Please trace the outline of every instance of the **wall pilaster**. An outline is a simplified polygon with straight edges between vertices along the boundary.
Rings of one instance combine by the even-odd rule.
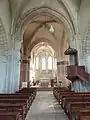
[[[62,85],[60,86],[64,87],[68,86],[68,80],[66,78],[66,67],[68,63],[66,62],[68,61],[59,61],[61,62],[57,62],[57,82],[59,86]],[[61,83],[62,84],[60,84],[60,83]]]
[[[13,93],[18,90],[19,90],[19,86],[20,72],[20,61],[19,63],[20,57],[20,41],[18,41],[18,38],[16,36],[12,35],[11,34],[11,39],[9,45],[8,55],[8,59],[7,64],[8,62],[7,74],[8,88],[7,92],[12,93]]]

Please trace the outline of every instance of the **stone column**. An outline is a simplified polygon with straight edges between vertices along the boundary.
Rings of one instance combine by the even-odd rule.
[[[60,84],[63,88],[64,87],[68,86],[68,80],[66,78],[66,69],[67,61],[59,61],[61,62],[57,62],[57,78],[58,84],[60,87]]]
[[[38,59],[38,70],[40,74],[41,66],[41,62],[40,64],[41,58],[39,54]]]
[[[28,85],[29,79],[29,71],[30,61],[27,57],[23,56],[23,57],[20,62],[21,62],[20,76],[20,89],[22,85],[22,82],[27,82]]]
[[[34,68],[36,72],[36,56],[34,56]]]
[[[78,62],[80,65],[81,62],[82,54],[81,50],[82,52],[81,48],[82,50],[82,42],[85,46],[84,41],[81,40],[81,36],[78,34],[77,33],[74,37],[73,41],[72,39],[71,47],[77,49],[78,53]],[[85,47],[84,48],[85,50]]]
[[[48,55],[46,55],[46,71],[48,74]]]
[[[26,67],[27,67],[26,71],[26,75],[27,87],[29,87],[29,82],[30,84],[29,80],[30,68],[30,58],[28,58],[27,61]]]
[[[58,81],[62,81],[60,79],[60,62],[58,60],[57,65],[57,85],[60,86],[62,85],[58,83],[60,82]]]
[[[55,59],[56,58],[52,57],[52,68],[54,72],[55,66]]]
[[[8,84],[8,86],[6,82],[6,86],[9,87],[5,90],[9,93],[13,93],[19,90],[19,86],[20,74],[20,61],[19,63],[20,57],[20,50],[21,44],[19,40],[18,41],[19,38],[14,34],[10,35],[11,37],[10,36],[11,41],[9,42],[9,46],[7,56],[8,54],[7,59],[7,78]]]
[[[40,58],[39,62],[40,68],[40,74],[42,71],[42,56],[40,55],[39,59]]]

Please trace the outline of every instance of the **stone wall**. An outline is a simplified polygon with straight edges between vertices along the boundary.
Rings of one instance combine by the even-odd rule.
[[[87,63],[89,68],[90,66],[88,63],[89,58],[90,54],[90,14],[89,16],[90,10],[90,0],[83,0],[81,4],[79,14],[78,12],[79,26],[79,30],[81,38],[81,43],[80,41],[81,45],[81,53],[80,60],[81,64],[86,66],[87,68]],[[88,72],[90,72],[89,70]]]
[[[7,80],[7,51],[8,49],[7,38],[4,26],[1,19],[0,20],[0,74],[1,78],[0,87],[0,92],[2,92],[2,93],[6,91],[7,87],[7,83],[8,84],[6,80]]]
[[[18,83],[19,78],[18,78],[20,70],[19,69],[19,54],[18,50],[19,52],[19,46],[18,48],[19,44],[20,46],[19,41],[15,41],[17,40],[16,36],[12,35],[11,31],[12,27],[11,28],[12,24],[12,15],[9,2],[7,1],[9,0],[1,0],[0,3],[0,74],[1,78],[0,83],[0,92],[4,93],[5,92],[16,92],[14,91],[18,90]]]

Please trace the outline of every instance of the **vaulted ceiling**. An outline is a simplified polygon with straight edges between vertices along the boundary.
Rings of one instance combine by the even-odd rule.
[[[19,16],[22,12],[23,13],[24,10],[25,12],[25,8],[26,8],[29,3],[30,5],[30,1],[32,4],[32,0],[8,0],[10,4],[12,13],[12,15],[16,15],[18,12]],[[68,9],[78,9],[80,6],[82,0],[56,0],[58,1],[62,1],[63,4],[68,4],[66,5],[70,8]],[[39,3],[39,1],[37,0],[38,1],[33,0],[34,2]],[[46,2],[48,1],[44,0],[44,4],[45,2],[48,3]],[[40,0],[40,1],[41,1],[42,0]]]
[[[76,23],[77,17],[77,11],[79,10],[80,6],[81,0],[44,0],[8,0],[10,4],[12,19],[12,24],[15,28],[19,26],[21,23],[22,28],[23,28],[22,32],[23,38],[23,45],[24,51],[28,51],[27,50],[31,51],[35,45],[39,44],[41,42],[46,42],[56,51],[59,56],[63,57],[64,55],[64,51],[67,47],[68,46],[68,42],[67,42],[69,38],[68,37],[68,32],[70,32],[70,29],[73,29],[74,32],[77,32],[77,21]],[[51,15],[45,14],[45,12],[49,12],[48,8],[47,11],[44,11],[44,14],[40,13],[36,11],[36,13],[32,12],[33,11],[38,10],[36,9],[42,7],[46,7],[51,9]],[[57,18],[54,17],[54,12],[58,13],[60,14],[59,18],[60,17],[58,21]],[[52,25],[55,31],[52,34],[50,31],[50,26]],[[63,23],[64,21],[65,18],[66,25]],[[70,27],[69,29],[67,25],[67,23]],[[35,17],[32,17],[33,15]],[[31,17],[29,17],[30,15]],[[63,20],[60,20],[61,19]]]
[[[52,47],[55,51],[59,51],[58,47],[59,49],[59,47],[61,48],[60,53],[57,53],[61,55],[63,51],[64,42],[66,41],[65,36],[66,38],[65,33],[65,29],[63,25],[59,23],[56,22],[55,19],[51,18],[48,16],[41,16],[37,18],[30,23],[28,25],[25,30],[23,38],[24,39],[23,44],[24,42],[24,47],[30,49],[31,49],[37,44],[40,42],[45,41],[43,42],[48,42]],[[55,32],[50,32],[50,28],[52,24],[54,31]]]
[[[51,46],[47,43],[45,42],[40,42],[42,43],[38,43],[32,50],[32,54],[33,52],[35,56],[47,54],[49,56],[55,56],[55,52]]]
[[[63,40],[65,36],[64,37],[65,31],[64,26],[61,24],[57,23],[54,19],[47,16],[40,16],[40,17],[34,20],[29,24],[28,25],[25,30],[24,35],[24,40],[25,38],[24,45],[26,46],[30,44],[28,43],[32,44],[35,40],[40,38],[44,38],[54,41],[59,42],[59,44],[63,44],[61,42],[61,40]],[[54,30],[53,34],[51,31],[50,33],[50,28],[52,24]]]

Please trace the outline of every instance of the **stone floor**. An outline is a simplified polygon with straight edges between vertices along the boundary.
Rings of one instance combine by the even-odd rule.
[[[27,115],[26,120],[68,120],[68,119],[63,110],[57,102],[54,97],[52,91],[43,91],[41,92],[40,90],[38,93],[37,91],[37,95],[36,98],[33,103]]]

